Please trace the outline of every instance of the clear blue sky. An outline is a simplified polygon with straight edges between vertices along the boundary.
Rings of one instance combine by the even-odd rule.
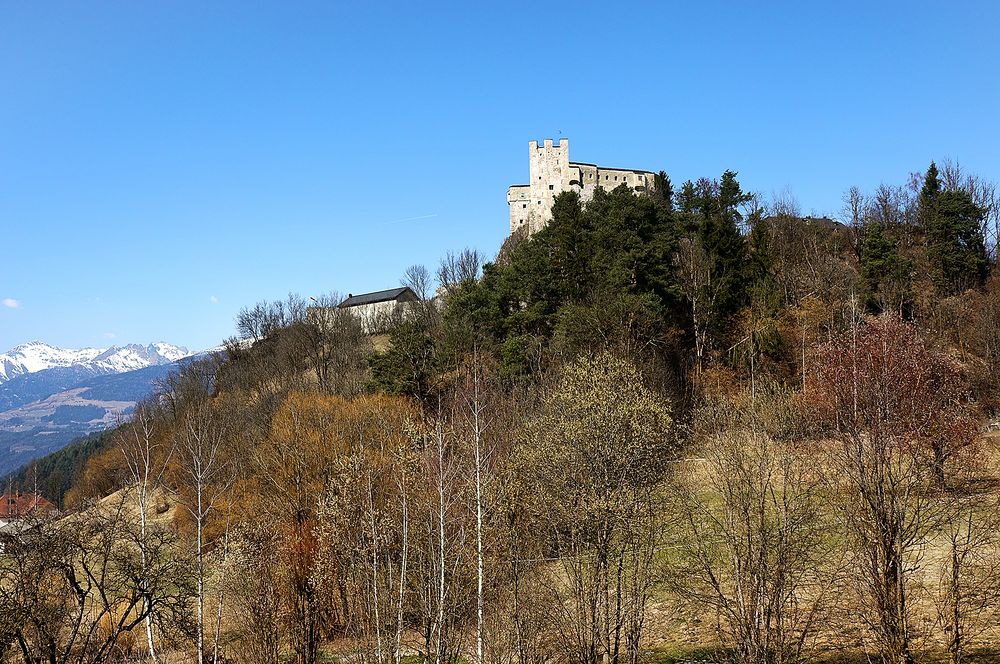
[[[791,190],[805,212],[837,214],[846,188],[901,182],[932,159],[953,158],[988,179],[1000,180],[1000,51],[998,3],[889,3],[613,2],[299,3],[295,2],[2,2],[0,14],[0,351],[35,338],[70,347],[163,339],[195,349],[214,346],[231,333],[239,307],[289,293],[358,292],[394,286],[410,263],[434,265],[445,250],[473,246],[493,256],[507,230],[506,186],[527,179],[527,141],[568,136],[573,160],[665,171],[677,182],[734,168],[746,188],[767,194]]]

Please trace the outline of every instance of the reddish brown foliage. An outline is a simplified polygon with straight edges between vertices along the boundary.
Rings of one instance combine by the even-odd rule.
[[[821,416],[838,431],[849,436],[868,436],[873,441],[926,457],[938,482],[944,483],[945,464],[973,445],[978,438],[978,426],[969,392],[969,386],[961,367],[951,358],[927,345],[914,326],[892,317],[870,318],[821,347],[816,391],[811,395]]]

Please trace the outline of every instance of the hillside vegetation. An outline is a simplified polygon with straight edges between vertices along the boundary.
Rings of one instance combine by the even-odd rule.
[[[983,661],[1000,653],[1000,514],[996,441],[984,432],[999,406],[1000,282],[995,253],[1000,210],[993,187],[951,165],[931,166],[904,185],[845,195],[845,223],[802,216],[790,200],[765,201],[743,190],[735,172],[674,186],[662,172],[652,195],[600,190],[586,205],[572,192],[557,196],[551,223],[532,237],[511,236],[491,263],[472,250],[446,255],[436,274],[413,265],[402,280],[424,299],[381,338],[369,338],[349,312],[327,306],[313,316],[299,297],[244,308],[225,354],[185,366],[128,423],[24,474],[41,486],[64,486],[68,517],[42,519],[7,543],[0,559],[0,660],[21,662],[422,662],[630,664],[681,660],[783,663],[803,661]]]

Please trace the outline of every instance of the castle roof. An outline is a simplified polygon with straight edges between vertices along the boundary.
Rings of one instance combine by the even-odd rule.
[[[629,172],[638,174],[655,175],[655,172],[640,169],[622,168],[602,166],[594,163],[570,161],[569,166],[586,166],[596,168],[600,170],[616,171],[625,172]]]
[[[807,216],[802,218],[805,223],[821,227],[829,230],[833,230],[837,231],[842,230],[847,230],[848,226],[839,221],[826,216],[820,217]]]
[[[413,299],[417,299],[416,294],[408,287],[397,288],[356,295],[351,295],[337,306],[344,308],[382,302],[397,300],[408,292]]]
[[[825,230],[837,232],[848,231],[850,227],[839,221],[826,216],[821,217],[807,216],[801,217],[793,217],[800,222],[807,225],[821,228]],[[769,216],[764,218],[764,222],[773,223],[782,217],[777,216]]]

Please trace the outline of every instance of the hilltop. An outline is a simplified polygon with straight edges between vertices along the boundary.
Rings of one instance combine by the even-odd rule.
[[[128,572],[101,580],[81,605],[151,587],[149,604],[133,602],[136,630],[148,615],[142,644],[127,630],[103,632],[137,652],[220,652],[243,661],[275,662],[286,653],[311,664],[334,652],[377,662],[418,653],[429,659],[483,661],[489,653],[520,662],[693,660],[754,662],[930,659],[996,651],[995,619],[1000,613],[997,449],[981,425],[995,418],[1000,402],[1000,280],[996,259],[997,199],[982,182],[932,165],[910,185],[848,192],[850,220],[802,216],[789,200],[766,201],[743,189],[735,171],[674,186],[665,172],[655,173],[653,190],[596,187],[587,201],[572,189],[552,197],[551,217],[529,233],[516,229],[492,262],[470,249],[445,255],[435,277],[422,265],[405,270],[406,301],[388,302],[378,338],[338,297],[258,303],[242,309],[223,353],[181,364],[156,397],[140,402],[124,425],[40,461],[40,485],[61,491],[80,531],[42,524],[1,587],[29,591],[19,572],[31,564],[57,588],[74,589],[65,572],[106,558]],[[88,617],[72,607],[59,614],[57,634],[92,634],[70,628]],[[105,515],[87,508],[126,496],[130,504]],[[69,419],[88,412],[57,408],[45,417]],[[39,643],[27,622],[16,634],[34,647]],[[155,560],[149,572],[136,572],[135,560]]]

